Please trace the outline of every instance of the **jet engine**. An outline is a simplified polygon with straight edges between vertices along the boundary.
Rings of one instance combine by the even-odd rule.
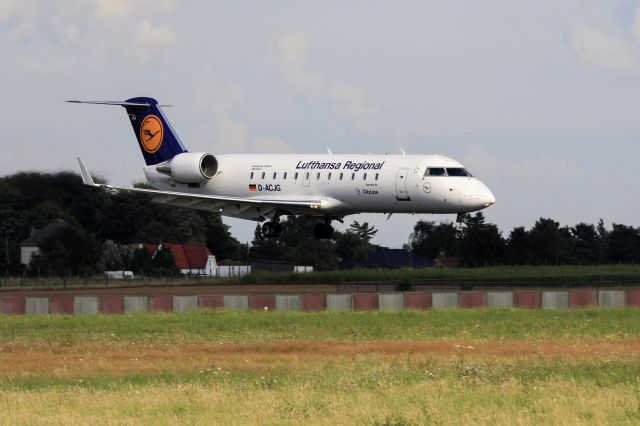
[[[218,162],[214,155],[207,153],[194,153],[186,152],[176,155],[170,162],[168,170],[175,181],[182,183],[198,183],[210,179],[215,176],[218,170]],[[166,165],[163,169],[166,169]]]

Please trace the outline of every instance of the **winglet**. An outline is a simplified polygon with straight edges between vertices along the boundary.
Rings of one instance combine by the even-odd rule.
[[[86,167],[82,161],[78,156],[77,158],[80,168],[81,176],[84,184],[86,185],[93,186],[97,186],[94,181]]]

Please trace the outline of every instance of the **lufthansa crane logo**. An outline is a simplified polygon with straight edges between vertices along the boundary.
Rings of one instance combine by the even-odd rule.
[[[162,144],[164,134],[164,131],[162,123],[158,117],[154,115],[149,115],[144,118],[140,127],[140,140],[144,150],[149,153],[154,153],[158,151]]]

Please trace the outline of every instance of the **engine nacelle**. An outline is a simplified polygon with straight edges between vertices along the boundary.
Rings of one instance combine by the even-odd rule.
[[[206,153],[193,153],[187,152],[176,155],[171,161],[170,166],[170,173],[175,181],[183,183],[198,183],[212,178],[218,172],[218,161],[212,154]]]

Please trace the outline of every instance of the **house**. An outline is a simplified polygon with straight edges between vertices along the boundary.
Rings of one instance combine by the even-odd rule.
[[[46,240],[60,230],[71,227],[72,226],[62,219],[55,219],[40,230],[33,228],[29,237],[20,243],[20,260],[22,265],[29,265],[33,256],[40,252],[40,248]]]
[[[154,257],[160,250],[169,250],[174,260],[176,268],[183,274],[187,275],[210,276],[216,275],[217,269],[216,257],[211,253],[205,244],[195,243],[180,244],[166,243],[160,244],[144,244],[150,256]]]
[[[456,257],[450,257],[443,255],[445,254],[440,254],[434,261],[434,267],[439,268],[445,268],[450,269],[459,267],[458,266],[458,258]]]
[[[351,268],[355,267],[376,268],[400,268],[409,267],[420,268],[433,267],[433,262],[421,256],[404,249],[395,249],[384,247],[376,247],[373,251],[369,252],[366,262],[353,262],[343,263],[341,267]]]

